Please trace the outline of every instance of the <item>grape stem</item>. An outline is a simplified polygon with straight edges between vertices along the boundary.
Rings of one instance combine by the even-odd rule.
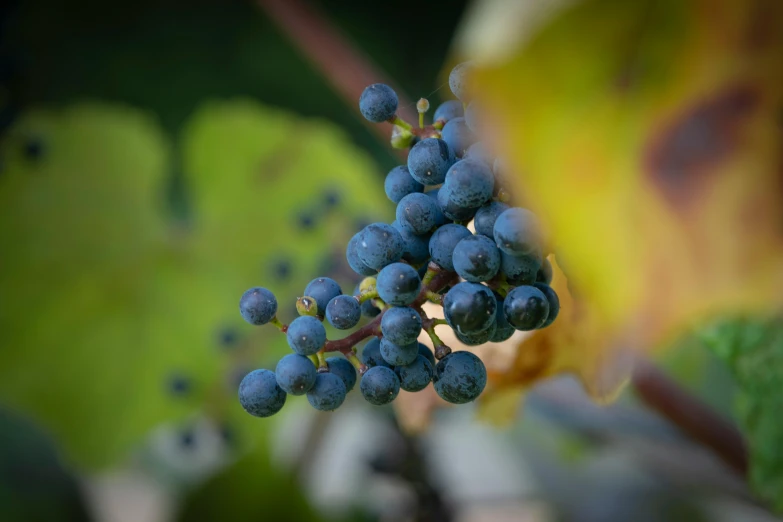
[[[375,299],[379,297],[377,291],[376,289],[376,291],[372,291],[363,293],[356,297],[360,305],[361,304],[362,304],[368,300],[373,299]]]
[[[746,477],[749,470],[747,445],[740,431],[729,421],[721,416],[707,405],[681,387],[648,359],[640,357],[636,359],[632,382],[639,397],[645,404],[669,420],[692,438],[711,450],[731,468],[740,475]]]
[[[283,333],[287,333],[288,328],[288,324],[283,324],[275,315],[269,322],[275,326]]]
[[[367,366],[362,363],[358,358],[355,353],[351,353],[347,358],[356,369],[360,376],[367,372]]]
[[[435,275],[437,275],[441,269],[435,262],[429,262],[428,266],[424,276],[422,279],[422,287],[428,287]]]
[[[451,353],[451,349],[446,345],[443,342],[435,332],[435,326],[447,324],[447,322],[443,319],[433,318],[429,318],[422,308],[419,305],[416,309],[422,318],[422,326],[432,341],[435,353],[435,357],[439,360]]]
[[[488,286],[504,298],[505,298],[510,291],[515,287],[508,283],[506,279],[505,275],[501,275],[488,282]]]
[[[317,371],[321,373],[327,372],[328,370],[328,366],[326,362],[325,357],[323,352],[319,351],[316,355],[318,362]]]
[[[396,115],[388,120],[388,122],[398,126],[408,131],[413,131],[413,126],[395,114]]]
[[[443,296],[437,293],[430,291],[428,291],[426,295],[428,301],[429,301],[436,304],[442,304],[442,302]]]
[[[350,358],[355,356],[353,349],[359,342],[371,336],[382,337],[380,325],[385,309],[371,321],[342,339],[328,340],[319,352],[319,357],[328,352],[340,352],[356,366],[356,363]],[[455,273],[446,271],[435,264],[431,264],[425,277],[427,284],[422,286],[418,295],[411,306],[422,314],[422,318],[431,321],[421,309],[421,305],[426,301],[428,292],[434,292],[440,290],[452,282],[456,277]]]
[[[349,360],[353,352],[352,348],[361,341],[371,336],[381,336],[380,324],[383,313],[381,313],[371,321],[342,339],[332,340],[327,340],[324,346],[319,353],[332,352],[342,352]]]

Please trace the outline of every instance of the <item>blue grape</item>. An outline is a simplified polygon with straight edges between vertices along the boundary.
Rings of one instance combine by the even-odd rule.
[[[489,281],[497,274],[501,264],[500,252],[495,245],[494,241],[483,235],[472,235],[464,238],[455,246],[452,259],[455,270],[460,277],[468,281],[476,283]]]
[[[464,103],[468,103],[470,101],[468,95],[468,80],[473,68],[472,62],[464,62],[455,66],[449,74],[449,85],[452,92],[456,97]]]
[[[396,220],[391,224],[400,234],[403,240],[403,250],[402,259],[412,264],[419,264],[423,263],[429,259],[429,243],[430,235],[417,235],[404,228]],[[436,226],[440,226],[441,223],[437,223]]]
[[[333,327],[343,330],[352,328],[357,325],[361,317],[361,308],[357,299],[352,296],[340,295],[331,299],[326,308],[326,319]]]
[[[490,340],[492,342],[502,342],[510,338],[514,334],[515,330],[513,326],[508,321],[505,315],[504,306],[504,299],[496,294],[495,296],[497,301],[496,316],[496,330]]]
[[[346,251],[346,258],[349,265],[354,272],[360,275],[365,276],[375,275],[377,271],[369,267],[359,258],[358,247],[360,240],[360,233],[356,233],[348,243]]]
[[[464,238],[472,235],[470,231],[464,226],[455,224],[446,224],[434,232],[430,240],[429,246],[429,250],[432,260],[445,270],[454,271],[453,259],[453,251],[457,244]]]
[[[448,402],[456,404],[463,404],[475,400],[482,392],[486,386],[487,376],[486,369],[482,361],[474,354],[464,351],[450,353],[436,365],[433,380],[435,390],[440,397]]]
[[[408,344],[398,345],[383,337],[380,342],[380,351],[383,358],[389,365],[394,366],[409,364],[418,356],[418,343],[414,341]]]
[[[387,85],[378,83],[366,87],[361,95],[359,102],[360,111],[365,118],[370,122],[379,123],[386,121],[394,117],[396,113],[398,105],[398,98],[394,90]]]
[[[433,367],[436,363],[434,355],[432,350],[427,346],[422,343],[418,343],[418,354],[426,359],[430,362]]]
[[[324,345],[326,341],[326,332],[322,323],[316,318],[312,316],[300,316],[293,320],[289,326],[287,332],[287,341],[289,345],[297,354],[305,356],[317,353]]]
[[[469,159],[482,162],[492,170],[494,163],[494,158],[489,154],[482,142],[477,142],[468,147],[463,156],[463,159]]]
[[[476,142],[476,137],[466,123],[465,118],[458,117],[452,119],[446,123],[442,130],[441,139],[446,142],[453,151],[457,158],[462,158],[469,147]]]
[[[278,385],[287,393],[291,395],[302,395],[311,389],[315,382],[316,376],[316,369],[314,365],[307,357],[296,354],[288,354],[283,357],[276,366],[275,373]]]
[[[463,334],[471,334],[480,332],[489,328],[494,323],[497,303],[494,295],[490,289],[480,284],[468,282],[460,282],[447,292],[443,300],[443,308],[445,317],[449,325],[456,331]]]
[[[365,344],[362,353],[362,363],[369,367],[381,366],[392,367],[382,357],[380,349],[380,338],[374,337]]]
[[[240,404],[247,413],[257,417],[269,417],[280,411],[285,403],[287,395],[283,389],[278,385],[275,375],[271,370],[259,369],[246,374],[239,386],[238,395]]]
[[[430,197],[422,193],[413,193],[404,197],[398,204],[396,210],[396,216],[398,224],[404,229],[416,235],[423,235],[428,233],[435,227],[438,222],[442,220],[441,213],[436,202]]]
[[[423,192],[424,186],[412,177],[406,165],[401,165],[392,169],[387,175],[385,179],[384,186],[385,192],[387,196],[392,202],[397,203],[405,196],[412,193],[419,193]]]
[[[438,205],[440,210],[440,204],[438,200],[438,195],[440,191],[440,187],[439,187],[424,193],[433,199]],[[449,222],[449,219],[441,212],[439,219],[436,223],[436,227],[439,227]]]
[[[311,406],[317,410],[322,411],[333,411],[340,407],[346,398],[347,390],[342,378],[332,373],[317,373],[315,384],[307,393],[307,399]]]
[[[519,286],[511,290],[507,295],[504,302],[504,310],[507,320],[515,329],[525,331],[533,330],[541,327],[547,320],[549,313],[549,303],[547,298],[541,290],[533,286]]]
[[[554,290],[548,284],[542,283],[535,283],[534,286],[542,292],[546,297],[549,305],[549,309],[546,320],[544,322],[539,328],[544,328],[552,324],[559,314],[560,306],[559,298]]]
[[[385,339],[397,345],[406,345],[416,341],[422,329],[422,320],[418,312],[409,307],[392,307],[385,312],[381,320],[381,331]]]
[[[457,100],[448,100],[439,105],[433,115],[433,121],[435,122],[439,121],[445,123],[454,118],[463,116],[463,104]]]
[[[347,392],[350,392],[355,386],[357,379],[357,373],[355,367],[345,358],[341,356],[337,357],[330,357],[326,359],[326,361],[329,372],[340,377],[344,384]]]
[[[553,269],[550,261],[545,258],[542,263],[540,268],[537,273],[536,278],[536,282],[544,283],[548,285],[552,283],[551,282],[553,277]]]
[[[535,215],[527,209],[513,207],[505,211],[498,216],[495,223],[493,234],[497,245],[500,250],[512,256],[519,256],[534,253],[540,255],[542,242],[539,224]]]
[[[406,306],[414,302],[419,293],[421,286],[421,280],[416,269],[404,263],[392,263],[381,270],[377,277],[376,287],[380,298],[386,303],[395,306]]]
[[[417,392],[423,390],[432,380],[434,372],[433,364],[426,358],[421,355],[417,355],[416,359],[412,363],[402,366],[397,366],[394,370],[400,381],[400,386],[403,390],[411,392]]]
[[[364,265],[375,270],[380,270],[384,267],[399,260],[401,258],[403,250],[403,241],[401,235],[395,228],[390,225],[382,223],[374,223],[367,226],[360,232],[359,239],[357,246],[358,256]]]
[[[253,325],[262,325],[268,323],[275,315],[277,311],[277,301],[273,293],[266,288],[254,287],[244,292],[239,303],[240,313],[244,320]]]
[[[323,318],[329,301],[338,295],[342,295],[342,291],[338,283],[332,279],[327,277],[320,277],[313,280],[305,287],[304,296],[308,296],[312,298],[316,301],[318,310],[318,316]]]
[[[480,346],[490,341],[495,336],[497,329],[496,324],[494,321],[487,329],[479,332],[467,333],[463,333],[459,331],[454,331],[455,335],[460,342],[468,346]]]
[[[498,216],[506,210],[510,208],[507,204],[497,201],[492,201],[477,210],[474,219],[474,225],[476,233],[494,239],[494,226]]]
[[[470,208],[459,205],[452,200],[451,197],[453,191],[451,186],[444,184],[439,190],[437,197],[438,206],[445,217],[454,221],[469,221],[474,215],[477,209],[475,208]]]
[[[410,173],[415,180],[424,185],[437,185],[442,183],[445,179],[447,170],[454,164],[455,160],[454,152],[443,140],[436,138],[427,138],[417,143],[409,152],[407,165]]]
[[[477,209],[491,199],[494,186],[494,178],[491,171],[484,163],[473,160],[459,160],[447,172],[444,186],[450,189],[449,200],[461,207]]]
[[[501,270],[506,276],[507,280],[510,284],[515,286],[524,285],[531,285],[535,281],[537,273],[541,265],[540,259],[535,255],[512,256],[503,252],[501,255]]]
[[[366,401],[374,405],[382,405],[390,403],[397,397],[400,387],[399,379],[393,370],[389,368],[381,366],[376,366],[368,370],[362,377],[360,385],[361,392]]]

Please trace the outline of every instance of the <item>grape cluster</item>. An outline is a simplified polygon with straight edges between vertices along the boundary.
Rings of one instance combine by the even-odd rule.
[[[393,402],[401,389],[412,392],[423,390],[432,382],[439,397],[457,405],[475,400],[485,388],[488,372],[479,357],[467,351],[452,352],[435,333],[435,326],[448,325],[462,343],[472,346],[508,340],[516,330],[526,331],[548,327],[559,313],[559,298],[550,285],[553,270],[546,256],[548,252],[538,219],[531,211],[509,205],[511,195],[502,160],[492,157],[477,137],[481,114],[470,98],[466,82],[472,66],[468,62],[453,68],[448,83],[459,100],[447,101],[435,110],[433,124],[423,125],[429,102],[423,99],[418,102],[419,128],[415,128],[397,116],[398,95],[385,84],[367,86],[359,101],[360,112],[368,121],[393,123],[392,147],[410,148],[406,165],[397,166],[388,173],[384,186],[388,198],[397,205],[394,223],[370,223],[351,238],[346,247],[346,259],[352,270],[364,278],[351,295],[345,295],[337,282],[325,276],[310,281],[296,305],[299,316],[286,326],[276,318],[277,302],[271,291],[258,287],[246,291],[239,302],[244,320],[255,325],[273,323],[285,334],[292,352],[281,359],[274,372],[262,368],[246,375],[239,386],[239,401],[248,413],[265,418],[282,409],[288,395],[304,395],[316,410],[335,411],[358,382],[365,401],[378,406]],[[371,320],[341,339],[328,340],[324,321],[340,331],[358,327],[363,315]],[[421,306],[428,301],[442,306],[445,319],[429,318]],[[423,330],[431,338],[435,352],[417,341]],[[359,357],[356,345],[368,339]],[[466,228],[472,220],[475,233]],[[342,356],[324,357],[338,351]]]

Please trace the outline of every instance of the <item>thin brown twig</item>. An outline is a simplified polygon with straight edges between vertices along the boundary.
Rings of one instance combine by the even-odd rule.
[[[342,339],[333,340],[329,340],[324,344],[323,352],[340,352],[347,355],[352,351],[353,346],[365,339],[371,336],[381,336],[380,323],[384,312],[382,312],[371,321]]]
[[[353,46],[348,41],[328,20],[307,3],[300,0],[257,0],[257,4],[278,26],[331,84],[348,105],[358,112],[358,101],[364,88],[374,83],[384,83],[392,87],[398,95],[399,102],[398,115],[408,121],[417,121],[418,115],[413,109],[413,104],[398,86]],[[360,118],[371,130],[385,141],[389,139],[389,127],[372,123]]]
[[[748,458],[746,444],[739,430],[732,424],[684,389],[647,359],[639,358],[636,363],[632,381],[637,394],[644,403],[677,426],[690,437],[713,451],[728,466],[743,477],[747,476],[748,468]]]
[[[334,340],[328,340],[320,352],[340,352],[347,356],[351,354],[354,346],[363,340],[371,336],[381,337],[380,323],[385,312],[384,310],[370,322],[343,338]],[[444,271],[437,266],[437,273],[429,280],[428,284],[422,286],[417,297],[411,306],[416,309],[421,311],[421,305],[427,300],[427,296],[429,292],[440,290],[444,287],[452,280],[456,278],[456,273]]]
[[[394,88],[400,100],[400,116],[409,121],[415,121],[416,117],[411,108],[412,103],[393,82],[371,64],[369,60],[354,49],[332,25],[305,3],[298,0],[256,0],[258,4],[279,26],[328,80],[339,94],[356,110],[362,90],[372,83],[386,83]],[[747,475],[748,463],[746,446],[741,434],[735,427],[683,389],[648,360],[637,361],[633,384],[640,398],[650,407],[679,427],[692,438],[714,451],[730,468],[743,476]],[[348,351],[358,342],[370,335],[380,322],[381,314],[372,321],[343,340],[328,341],[326,349],[330,351],[344,351],[346,344]],[[387,129],[364,121],[368,128],[384,140],[388,139]],[[419,307],[426,299],[424,288],[416,303]],[[440,273],[445,283],[448,278]]]

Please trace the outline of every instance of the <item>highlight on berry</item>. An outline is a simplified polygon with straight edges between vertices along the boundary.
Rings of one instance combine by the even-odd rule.
[[[458,64],[451,73],[448,83],[458,100],[447,101],[435,109],[431,124],[424,123],[431,104],[424,97],[417,102],[418,126],[407,122],[397,115],[398,99],[393,89],[383,84],[368,85],[359,101],[360,112],[369,122],[394,124],[391,141],[394,148],[410,148],[407,163],[391,169],[384,182],[385,193],[396,207],[394,223],[368,223],[347,243],[345,255],[350,268],[363,278],[350,295],[333,278],[316,277],[294,298],[299,316],[288,325],[277,320],[277,297],[263,287],[252,287],[242,295],[239,306],[242,317],[252,325],[274,324],[285,336],[292,351],[280,360],[274,372],[263,368],[249,373],[239,386],[239,402],[249,414],[264,418],[282,410],[288,395],[305,395],[313,409],[332,412],[343,404],[349,391],[357,388],[367,403],[378,406],[391,403],[401,391],[418,392],[431,385],[443,400],[457,405],[478,399],[487,384],[487,371],[481,359],[470,351],[453,351],[440,340],[435,328],[451,328],[456,338],[468,347],[507,340],[516,332],[549,327],[559,314],[559,298],[549,284],[552,276],[548,247],[537,217],[527,209],[513,206],[502,159],[493,157],[479,139],[480,108],[472,106],[468,80],[471,64]],[[430,317],[422,307],[427,302],[442,307],[443,318]],[[350,332],[342,338],[328,340],[324,320],[334,329]],[[433,349],[418,341],[422,333],[430,338]],[[466,226],[473,221],[475,234]]]

